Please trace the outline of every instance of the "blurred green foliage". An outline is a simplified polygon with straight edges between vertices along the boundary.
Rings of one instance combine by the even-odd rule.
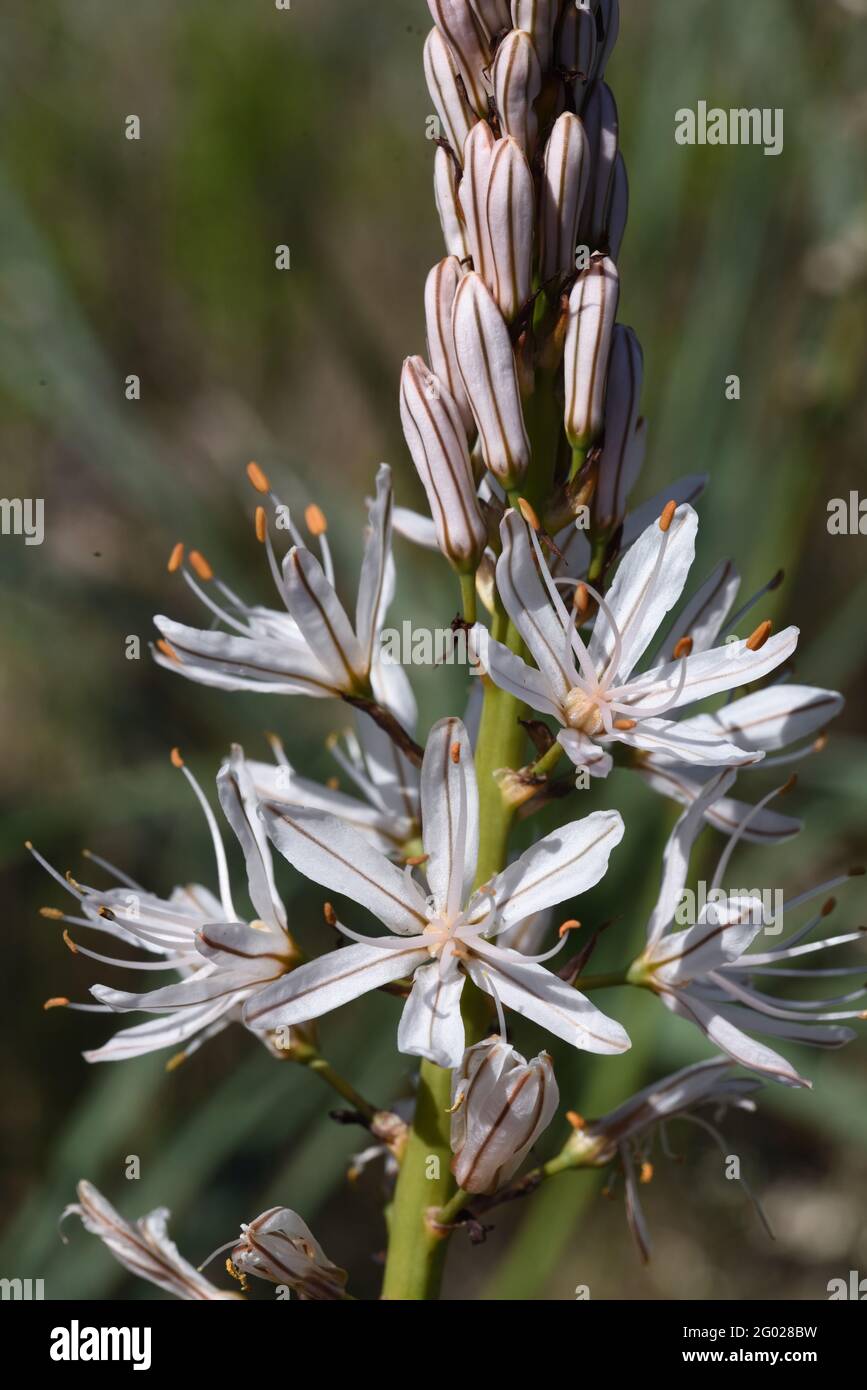
[[[327,510],[342,580],[354,584],[365,496],[380,457],[393,463],[399,502],[419,506],[421,493],[401,441],[396,401],[401,357],[423,348],[422,279],[442,250],[432,202],[420,48],[429,23],[423,0],[297,0],[284,12],[267,1],[120,6],[107,0],[8,0],[0,25],[0,432],[4,495],[45,498],[47,539],[40,549],[2,538],[3,823],[0,838],[9,965],[4,973],[4,1274],[46,1278],[48,1296],[147,1297],[77,1226],[62,1248],[55,1221],[80,1175],[98,1182],[129,1216],[166,1203],[181,1247],[196,1259],[269,1203],[297,1205],[361,1296],[375,1297],[384,1232],[376,1177],[346,1190],[345,1162],[365,1136],[329,1121],[330,1097],[311,1076],[273,1060],[234,1028],[167,1077],[161,1057],[89,1069],[78,1054],[111,1031],[101,1017],[40,1011],[47,995],[85,998],[93,967],[67,954],[37,906],[61,896],[21,850],[28,835],[61,868],[84,873],[78,850],[88,844],[160,892],[180,880],[214,878],[206,833],[166,755],[176,742],[206,783],[231,739],[262,756],[262,728],[276,728],[309,775],[330,775],[323,739],[341,712],[312,702],[224,694],[170,679],[145,654],[154,611],[196,619],[194,601],[164,570],[177,537],[203,549],[219,573],[253,599],[270,600],[242,465],[256,457],[292,505],[315,499]],[[727,553],[742,567],[746,594],[784,565],[788,579],[763,608],[803,628],[796,678],[846,689],[851,699],[823,757],[805,763],[796,799],[805,834],[764,856],[762,875],[798,889],[856,858],[863,848],[866,764],[863,720],[864,538],[827,535],[826,502],[864,484],[867,285],[866,27],[858,0],[760,0],[748,7],[711,0],[625,5],[621,39],[610,69],[632,189],[620,311],[644,343],[650,450],[642,496],[686,471],[712,474],[701,508],[699,575]],[[562,1177],[531,1204],[502,1213],[485,1248],[453,1251],[448,1290],[453,1297],[569,1298],[576,1283],[590,1283],[594,1297],[822,1297],[828,1278],[867,1260],[865,1049],[796,1058],[817,1084],[812,1094],[765,1090],[757,1119],[737,1118],[732,1139],[778,1230],[771,1246],[699,1135],[683,1133],[685,1165],[665,1168],[646,1196],[659,1256],[647,1273],[638,1266],[620,1211],[599,1203],[593,1178]],[[667,1069],[708,1054],[702,1039],[647,999],[620,992],[607,1001],[633,1034],[634,1051],[615,1062],[555,1050],[563,1100],[592,1116]],[[581,904],[582,921],[618,916],[598,955],[603,969],[640,938],[672,812],[621,772],[588,796],[623,809],[629,831],[605,885]],[[325,1021],[325,1047],[380,1104],[409,1089],[410,1065],[393,1051],[397,1001],[377,997]],[[674,110],[698,102],[784,108],[785,153],[773,160],[754,148],[681,148],[674,143]],[[442,627],[457,600],[439,560],[398,543],[400,588],[394,616]],[[418,680],[423,722],[464,706],[466,681],[440,670]],[[300,936],[316,945],[321,897],[282,866],[281,885]],[[857,883],[837,908],[841,924],[857,925]],[[141,1155],[142,1180],[124,1182],[124,1159]],[[141,401],[123,398],[128,373],[142,377]],[[725,400],[724,378],[741,375],[741,401]],[[274,270],[274,248],[290,246],[291,272]],[[123,138],[128,114],[141,117],[141,141]],[[143,659],[125,660],[125,639],[140,636]],[[534,1030],[518,1026],[517,1043],[538,1049]],[[758,861],[748,849],[739,860],[746,881]]]

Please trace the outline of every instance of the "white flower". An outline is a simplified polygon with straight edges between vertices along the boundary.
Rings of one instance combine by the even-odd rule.
[[[479,444],[486,466],[504,488],[516,487],[526,474],[530,458],[530,446],[525,427],[515,360],[508,329],[499,308],[479,273],[469,273],[462,279],[455,296],[452,321],[456,354],[463,383],[479,431]]]
[[[574,269],[578,221],[589,178],[590,166],[587,137],[579,117],[571,112],[563,112],[555,122],[545,148],[540,200],[539,228],[541,279],[544,286],[550,282],[555,289],[557,277],[571,274]]]
[[[249,1275],[292,1289],[302,1300],[332,1301],[345,1299],[346,1271],[331,1262],[301,1217],[291,1209],[274,1207],[261,1214],[251,1222],[242,1224],[240,1237],[214,1252],[209,1259],[226,1249],[231,1249],[230,1262],[243,1285]]]
[[[487,1039],[467,1049],[459,1068],[453,1073],[450,1145],[454,1156],[451,1167],[459,1186],[468,1192],[490,1194],[502,1186],[518,1169],[541,1133],[548,1127],[557,1110],[559,1095],[551,1059],[545,1052],[528,1063],[502,1036]]]
[[[263,515],[256,526],[266,547],[276,588],[286,610],[282,612],[245,604],[220,581],[214,580],[223,602],[213,599],[186,568],[183,575],[192,589],[229,631],[191,628],[159,615],[154,619],[162,638],[154,654],[159,664],[196,682],[225,689],[306,695],[320,698],[373,696],[405,725],[413,720],[415,709],[407,678],[401,666],[386,666],[379,661],[379,634],[394,591],[394,567],[391,552],[392,498],[391,470],[383,463],[378,471],[358,589],[354,624],[337,596],[324,519],[318,508],[311,509],[314,529],[321,543],[322,563],[303,544],[300,534],[289,526],[295,543],[278,568]],[[260,492],[271,488],[258,468],[249,475]],[[198,577],[208,584],[214,576],[199,565]]]
[[[83,1179],[76,1186],[78,1201],[67,1206],[62,1214],[61,1222],[73,1213],[79,1216],[86,1230],[100,1238],[118,1262],[133,1274],[186,1301],[239,1300],[241,1294],[221,1290],[216,1287],[182,1257],[168,1234],[167,1225],[170,1214],[166,1208],[159,1208],[137,1220],[134,1225],[126,1222],[93,1185]]]
[[[539,57],[531,37],[521,29],[513,29],[499,45],[491,70],[495,98],[501,125],[505,134],[515,140],[529,160],[535,151],[538,125],[534,104],[541,90],[542,74]]]
[[[585,448],[594,442],[602,431],[609,357],[619,299],[619,278],[616,266],[609,258],[596,254],[591,263],[577,278],[570,293],[564,352],[565,430],[572,448]]]
[[[449,1067],[460,1063],[466,1045],[459,1001],[467,973],[480,989],[576,1046],[604,1053],[621,1052],[630,1045],[624,1030],[573,989],[521,953],[500,947],[488,939],[512,924],[588,889],[604,875],[610,852],[622,837],[623,823],[617,812],[598,812],[551,833],[486,885],[472,892],[478,849],[478,797],[468,738],[461,721],[451,717],[436,724],[427,742],[421,776],[423,842],[426,855],[427,896],[407,868],[403,873],[349,826],[322,812],[263,805],[262,813],[273,843],[302,874],[369,909],[390,931],[386,937],[362,937],[342,926],[356,944],[309,962],[250,1001],[245,1016],[249,1027],[269,1028],[313,1019],[358,996],[404,976],[415,976],[397,1034],[399,1049]]]
[[[264,984],[292,968],[301,956],[287,931],[286,912],[274,882],[270,849],[257,810],[257,798],[240,749],[235,748],[216,779],[221,805],[245,855],[249,895],[258,917],[249,924],[239,920],[231,897],[228,864],[216,820],[199,785],[175,752],[172,760],[181,767],[205,814],[216,856],[219,898],[198,883],[176,888],[168,899],[159,898],[117,871],[121,886],[104,891],[63,879],[37,854],[40,863],[78,899],[83,916],[67,916],[48,908],[44,915],[110,935],[148,953],[148,959],[118,959],[103,955],[65,937],[74,952],[110,966],[146,972],[178,971],[181,981],[136,995],[95,984],[90,991],[98,1006],[69,1005],[67,999],[48,1002],[103,1013],[141,1011],[156,1014],[157,1018],[121,1031],[101,1048],[83,1054],[89,1062],[122,1060],[183,1043],[188,1045],[172,1064],[193,1052],[201,1043],[241,1017],[240,1005]]]
[[[679,762],[703,765],[741,765],[760,760],[762,751],[744,751],[714,729],[690,727],[660,717],[670,711],[759,679],[792,655],[799,632],[794,626],[768,638],[766,625],[750,638],[691,655],[658,665],[639,675],[633,674],[660,623],[680,595],[693,559],[697,517],[691,506],[668,504],[658,522],[651,523],[624,557],[606,598],[584,583],[600,609],[586,646],[555,585],[535,535],[513,510],[506,514],[501,527],[503,550],[497,566],[497,587],[504,605],[535,660],[534,668],[492,638],[487,644],[488,671],[495,683],[562,724],[559,740],[573,763],[597,776],[606,776],[613,766],[607,748],[616,741],[649,753],[662,753]]]
[[[442,124],[445,135],[459,163],[462,159],[464,142],[477,117],[470,107],[457,79],[457,70],[449,47],[438,28],[434,27],[428,34],[424,47],[424,69],[428,90]]]
[[[866,1016],[862,1009],[838,1008],[864,997],[863,988],[834,999],[811,1001],[781,999],[756,988],[751,977],[765,975],[791,983],[813,978],[863,972],[865,965],[802,971],[786,969],[786,963],[862,939],[858,931],[802,944],[823,921],[834,901],[827,904],[804,925],[766,952],[748,954],[749,948],[768,922],[766,904],[752,892],[728,892],[721,887],[734,848],[749,828],[749,818],[739,825],[724,850],[694,926],[674,931],[675,913],[686,886],[690,854],[710,803],[728,790],[734,775],[728,770],[712,778],[675,826],[666,848],[660,893],[648,923],[646,947],[629,971],[629,979],[656,992],[669,1010],[695,1023],[716,1047],[744,1066],[789,1086],[811,1086],[784,1057],[750,1037],[745,1030],[817,1046],[838,1047],[855,1038],[852,1030],[839,1026],[840,1021]],[[838,886],[859,870],[853,870],[816,886],[783,903],[782,916]],[[750,814],[757,815],[777,792],[771,792]]]

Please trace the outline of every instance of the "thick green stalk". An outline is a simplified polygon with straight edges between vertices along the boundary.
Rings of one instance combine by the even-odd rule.
[[[455,1190],[451,1170],[450,1130],[451,1072],[422,1061],[415,1118],[401,1166],[391,1214],[389,1246],[382,1295],[385,1300],[428,1300],[437,1298],[448,1244],[442,1232],[430,1223],[430,1214],[446,1205]],[[494,774],[500,767],[520,765],[524,733],[518,721],[522,706],[513,696],[487,683],[475,760],[479,791],[480,840],[476,884],[484,883],[505,865],[512,810],[503,800]],[[464,1015],[468,1046],[483,1036],[488,1017],[487,998],[468,982],[465,988]],[[505,639],[514,651],[521,643],[511,624]]]

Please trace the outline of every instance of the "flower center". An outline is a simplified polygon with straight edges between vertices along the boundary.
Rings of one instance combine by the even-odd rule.
[[[567,695],[564,702],[565,713],[570,727],[594,737],[603,731],[604,724],[600,709],[600,703],[603,697],[600,691],[595,699],[588,695],[584,689],[575,686]]]
[[[466,955],[465,947],[459,938],[459,933],[464,920],[461,916],[450,922],[442,917],[436,917],[429,922],[422,934],[423,941],[432,959],[439,959],[450,954],[460,958]]]

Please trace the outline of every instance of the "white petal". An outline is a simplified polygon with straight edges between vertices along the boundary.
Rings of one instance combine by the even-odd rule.
[[[673,500],[679,505],[685,503],[693,504],[704,490],[709,480],[709,474],[687,475],[668,485],[664,491],[656,494],[630,511],[624,521],[620,545],[621,553],[629,549],[643,533],[647,527],[657,520],[668,501]]]
[[[420,891],[405,875],[350,827],[330,815],[301,807],[283,807],[266,803],[261,810],[268,833],[276,847],[298,871],[332,891],[340,893],[369,909],[391,930],[401,935],[416,933],[424,929],[427,922],[424,900]]]
[[[328,673],[334,686],[340,690],[353,690],[363,681],[367,673],[362,650],[343,608],[316,558],[307,549],[292,547],[284,562],[284,579],[292,613],[310,650]]]
[[[600,811],[570,823],[552,832],[522,854],[519,859],[496,876],[490,886],[496,900],[499,923],[509,925],[533,913],[563,902],[586,891],[597,883],[605,874],[610,853],[623,837],[625,824],[617,811]],[[479,912],[484,910],[484,900],[479,899]]]
[[[658,978],[668,984],[681,984],[741,958],[765,925],[762,899],[732,895],[725,905],[707,904],[701,915],[703,920],[685,930],[671,933],[663,937],[648,954],[650,960],[657,963],[656,971]]]
[[[566,752],[569,758],[578,769],[586,769],[590,776],[604,778],[609,775],[613,767],[613,760],[610,754],[602,748],[591,737],[572,729],[564,729],[559,732],[557,740]]]
[[[251,973],[255,979],[255,966],[250,972],[245,969],[229,970],[202,970],[178,983],[138,994],[114,989],[97,984],[91,987],[90,992],[95,999],[118,1012],[159,1012],[190,1008],[208,1002],[236,995],[251,984]],[[281,973],[275,966],[272,975]]]
[[[155,648],[154,659],[167,670],[203,684],[231,690],[247,690],[328,697],[335,693],[335,685],[329,674],[312,653],[302,645],[260,638],[252,639],[216,631],[191,628],[159,615],[153,621],[179,659],[174,660]]]
[[[651,523],[622,561],[606,599],[620,634],[622,647],[613,676],[615,684],[626,681],[649,644],[666,614],[680,597],[694,557],[697,515],[689,505],[680,505],[676,511],[667,532],[662,532],[657,521]],[[588,650],[595,669],[601,673],[607,668],[615,649],[615,638],[606,615],[601,611],[596,620]]]
[[[393,516],[393,530],[408,540],[426,549],[435,551],[439,548],[437,528],[433,520],[407,508],[395,506]]]
[[[86,1051],[82,1054],[85,1060],[92,1063],[130,1059],[169,1047],[176,1047],[209,1026],[234,1007],[235,1001],[227,996],[180,1012],[156,1017],[127,1029],[122,1029],[99,1048]]]
[[[485,646],[484,656],[487,671],[495,685],[507,691],[528,704],[537,711],[551,715],[561,723],[565,723],[565,715],[546,678],[542,673],[530,666],[508,648],[490,636]]]
[[[504,606],[528,647],[539,669],[545,676],[553,698],[561,702],[579,682],[571,650],[571,634],[565,624],[568,618],[564,607],[558,615],[538,571],[526,524],[517,512],[509,509],[501,524],[502,552],[497,564],[497,588]]]
[[[842,695],[825,689],[784,683],[770,686],[733,702],[710,714],[702,714],[682,722],[681,727],[709,731],[728,738],[744,748],[768,751],[789,745],[815,733],[840,713],[845,702]]]
[[[786,1059],[771,1049],[757,1042],[730,1022],[726,1015],[718,1010],[716,1005],[707,1003],[684,991],[663,994],[663,1001],[670,1010],[697,1024],[714,1045],[741,1065],[765,1075],[782,1084],[790,1086],[811,1086],[810,1082],[800,1076]]]
[[[258,1030],[298,1024],[318,1017],[367,992],[409,974],[429,957],[427,951],[414,946],[399,947],[353,944],[306,963],[252,996],[245,1006],[244,1021],[247,1026]]]
[[[460,1004],[465,977],[458,969],[443,970],[438,960],[416,970],[412,990],[403,1009],[398,1030],[398,1050],[404,1054],[420,1056],[443,1068],[451,1068],[459,1065],[465,1049],[465,1033]]]
[[[731,560],[724,560],[718,565],[679,615],[653,659],[654,666],[673,659],[674,649],[682,637],[690,637],[692,644],[692,652],[696,653],[707,650],[714,644],[737,595],[740,585],[740,577]]]
[[[750,765],[764,755],[749,753],[729,742],[706,733],[684,728],[684,724],[659,718],[640,719],[633,730],[617,730],[610,736],[612,740],[656,754],[660,759],[708,767]]]
[[[677,708],[753,682],[768,674],[791,656],[797,645],[800,629],[790,626],[767,640],[756,652],[747,647],[748,639],[738,640],[686,658],[686,678],[681,691],[672,708]],[[672,662],[648,671],[630,682],[626,699],[637,714],[643,706],[652,707],[675,693],[679,686],[680,662]]]
[[[444,912],[448,906],[455,912],[463,906],[475,875],[479,837],[477,785],[472,751],[465,728],[459,719],[453,717],[441,720],[433,726],[426,745],[421,774],[421,803],[424,851],[429,856],[425,869],[429,887],[439,911]]]
[[[468,962],[468,969],[476,985],[490,994],[494,989],[503,1004],[535,1022],[553,1034],[581,1049],[604,1054],[621,1053],[630,1047],[630,1039],[620,1024],[606,1016],[582,994],[539,965],[528,963],[516,952],[503,950],[491,945],[479,946],[473,945],[474,954]]]
[[[356,632],[362,655],[362,668],[366,674],[373,663],[377,637],[393,592],[394,578],[391,551],[391,537],[393,498],[391,468],[383,462],[377,470],[375,499],[369,511],[367,533],[358,590],[356,613]]]
[[[250,773],[245,763],[243,751],[235,744],[229,759],[221,768],[217,778],[218,795],[224,812],[241,845],[245,857],[250,898],[259,919],[280,932],[286,932],[286,911],[275,886],[270,848],[258,812],[258,796]]]
[[[804,823],[795,818],[783,815],[767,807],[755,814],[750,804],[734,798],[722,796],[706,809],[705,818],[711,825],[729,835],[750,815],[749,825],[742,838],[751,843],[779,843],[800,832]],[[688,807],[701,791],[701,782],[688,776],[685,769],[675,765],[665,766],[646,761],[635,770],[653,789]],[[681,728],[692,721],[682,721]]]

